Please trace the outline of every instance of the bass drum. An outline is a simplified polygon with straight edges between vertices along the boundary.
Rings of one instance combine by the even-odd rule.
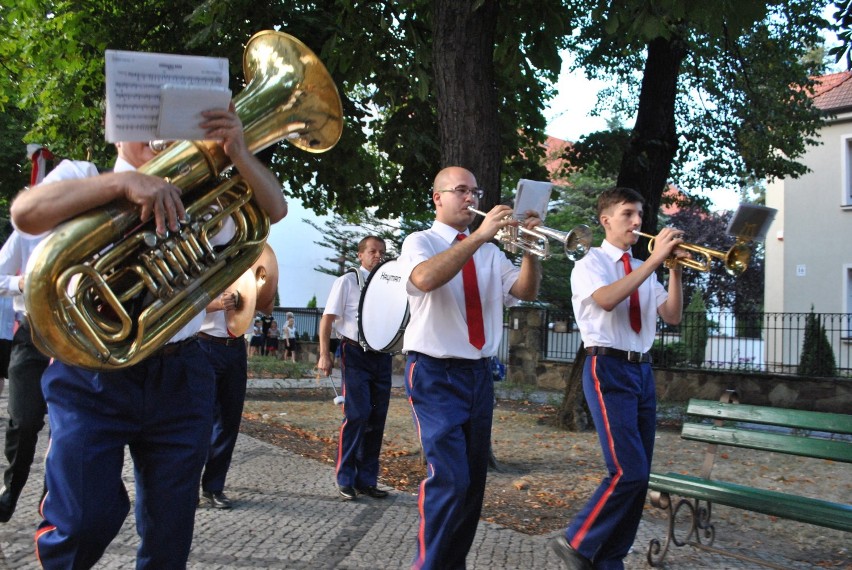
[[[408,274],[400,261],[394,259],[381,262],[372,270],[362,289],[358,312],[359,341],[364,348],[379,352],[390,353],[397,353],[401,351],[403,342],[403,335],[409,319],[409,310],[406,289]]]

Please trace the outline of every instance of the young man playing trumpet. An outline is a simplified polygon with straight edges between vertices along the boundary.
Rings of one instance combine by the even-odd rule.
[[[584,393],[597,430],[608,473],[590,500],[570,524],[563,535],[552,540],[551,546],[569,569],[623,570],[623,560],[634,540],[643,509],[649,478],[655,434],[655,387],[649,351],[654,341],[658,313],[668,324],[679,324],[682,314],[681,266],[676,264],[671,268],[668,293],[653,273],[671,256],[682,257],[689,254],[677,248],[683,241],[679,230],[664,228],[657,237],[654,250],[645,262],[634,260],[629,251],[639,238],[634,232],[641,227],[644,201],[640,194],[628,188],[613,188],[602,193],[598,200],[598,218],[605,231],[605,241],[576,263],[571,273],[572,301],[575,315],[587,353],[583,375]]]

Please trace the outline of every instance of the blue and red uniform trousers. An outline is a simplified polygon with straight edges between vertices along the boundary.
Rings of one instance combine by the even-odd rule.
[[[41,505],[42,521],[36,535],[37,556],[45,569],[89,568],[96,563],[120,529],[130,509],[130,501],[121,476],[127,446],[134,464],[136,528],[141,540],[137,553],[137,569],[184,569],[191,545],[201,471],[207,457],[211,431],[215,380],[207,357],[195,339],[167,346],[135,366],[111,372],[94,372],[54,361],[42,376],[42,387],[47,405],[52,438],[45,463],[47,493]]]
[[[379,459],[392,386],[392,355],[363,349],[359,344],[349,339],[343,339],[340,345],[341,354],[340,363],[342,378],[342,389],[344,418],[340,427],[336,477],[338,486],[360,489],[376,486],[379,469]]]
[[[411,351],[407,359],[405,386],[411,407],[414,422],[427,463],[427,477],[421,482],[418,502],[420,517],[416,552],[412,567],[419,570],[455,570],[465,568],[465,560],[474,539],[482,508],[488,467],[494,400],[493,378],[489,359],[439,359]]]
[[[565,536],[574,549],[592,562],[595,570],[620,570],[624,568],[623,561],[634,541],[643,510],[649,480],[655,435],[656,401],[654,378],[650,362],[634,363],[615,356],[597,355],[586,357],[583,376],[584,392],[599,438],[608,473],[587,503],[566,529]]]

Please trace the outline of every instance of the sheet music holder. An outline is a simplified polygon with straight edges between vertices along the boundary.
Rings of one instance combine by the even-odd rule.
[[[106,89],[106,138],[107,142],[130,141],[147,141],[159,139],[198,140],[204,133],[197,128],[201,112],[213,108],[227,108],[230,97],[228,86],[228,61],[224,58],[108,50],[105,55]]]
[[[727,227],[726,234],[737,237],[740,241],[764,240],[769,227],[775,216],[777,209],[754,204],[740,204]]]
[[[514,217],[521,221],[525,219],[527,211],[536,211],[540,218],[543,222],[546,216],[552,190],[552,184],[548,182],[520,179],[517,188],[513,211]]]

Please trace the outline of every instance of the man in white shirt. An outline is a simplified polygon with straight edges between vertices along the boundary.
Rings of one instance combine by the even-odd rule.
[[[407,353],[405,385],[427,464],[427,477],[420,486],[421,519],[413,568],[435,570],[465,568],[465,559],[474,538],[482,506],[488,464],[493,407],[493,382],[490,360],[497,352],[502,336],[504,306],[536,298],[540,281],[539,261],[529,253],[524,255],[519,269],[490,240],[508,225],[517,225],[508,206],[499,205],[490,210],[475,233],[467,232],[475,214],[468,208],[477,206],[482,193],[472,172],[460,167],[447,167],[438,173],[431,193],[437,216],[431,229],[410,234],[403,243],[400,260],[412,270],[407,284],[410,318],[404,337],[403,351]],[[537,216],[529,212],[525,224],[529,229],[541,223]]]
[[[38,350],[33,343],[22,292],[24,280],[23,275],[30,255],[46,234],[31,236],[14,230],[0,250],[0,295],[12,301],[12,316],[18,315],[20,325],[14,335],[9,356],[8,379],[8,410],[9,418],[6,428],[4,453],[8,463],[3,478],[3,486],[0,492],[0,522],[8,522],[15,511],[18,499],[27,481],[35,454],[38,436],[44,425],[44,420],[47,410],[40,384],[42,374],[50,360]]]
[[[388,492],[378,487],[379,458],[392,385],[392,355],[367,349],[359,344],[358,313],[361,293],[357,276],[350,271],[336,279],[331,289],[319,327],[319,354],[317,368],[327,376],[331,374],[333,359],[331,348],[331,331],[334,324],[340,338],[342,387],[344,402],[344,418],[340,430],[336,474],[338,492],[343,500],[354,500],[360,494],[379,499],[387,496]],[[385,255],[386,248],[384,240],[376,236],[368,236],[359,241],[358,256],[363,282]]]
[[[656,238],[654,250],[645,262],[633,260],[629,250],[639,237],[633,232],[641,228],[644,201],[640,194],[628,188],[613,188],[602,193],[598,200],[598,216],[606,236],[604,242],[577,262],[571,274],[573,308],[587,354],[583,376],[584,393],[597,430],[609,474],[563,534],[552,541],[551,546],[570,570],[620,570],[624,568],[623,559],[634,541],[643,510],[650,472],[655,432],[656,396],[649,352],[655,339],[657,313],[669,324],[679,324],[682,313],[681,265],[672,264],[668,293],[653,273],[669,258],[689,255],[676,247],[683,242],[680,230],[664,228]]]
[[[44,519],[36,535],[37,554],[44,569],[93,567],[120,529],[131,504],[122,479],[125,446],[130,448],[136,482],[136,525],[140,539],[136,568],[163,569],[185,569],[191,544],[201,471],[207,457],[213,416],[214,373],[196,338],[205,314],[200,313],[157,352],[135,365],[115,371],[94,372],[54,360],[42,376],[42,389],[49,408],[51,443],[45,463],[47,493],[40,509]],[[179,189],[163,179],[134,171],[154,156],[147,143],[127,142],[116,144],[119,155],[114,172],[98,175],[92,164],[84,171],[41,184],[20,194],[10,208],[15,226],[32,234],[49,231],[65,220],[120,199],[137,205],[142,223],[152,219],[158,235],[179,231],[178,221],[186,216]],[[232,105],[228,110],[204,112],[201,124],[210,140],[220,140],[224,151],[254,191],[253,198],[275,223],[286,215],[287,208],[278,180],[246,147],[241,122]],[[215,238],[227,241],[234,235],[223,228]]]

